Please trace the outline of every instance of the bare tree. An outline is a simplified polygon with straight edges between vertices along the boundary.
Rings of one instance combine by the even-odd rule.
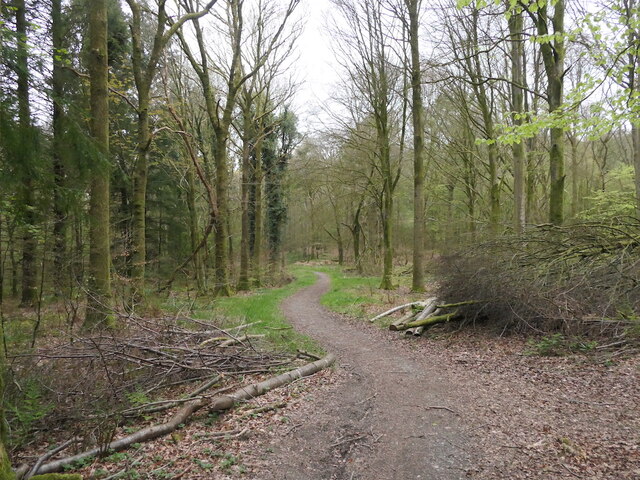
[[[260,49],[256,61],[248,71],[242,72],[243,39],[246,34],[244,12],[245,0],[226,0],[225,5],[225,18],[217,14],[216,21],[226,28],[225,35],[230,43],[230,56],[228,65],[223,64],[222,59],[212,60],[205,37],[206,27],[195,17],[191,22],[197,48],[197,54],[193,49],[184,32],[180,33],[180,43],[200,82],[203,92],[207,114],[213,130],[212,148],[215,166],[216,184],[216,198],[218,205],[218,218],[214,227],[215,235],[214,255],[215,259],[215,292],[220,295],[229,295],[231,291],[229,276],[228,241],[228,227],[227,223],[229,215],[228,198],[229,183],[228,142],[238,97],[244,84],[259,72],[276,49],[282,47],[286,33],[285,28],[300,0],[289,0],[287,6],[273,29],[269,30],[258,44]],[[188,12],[193,12],[194,2],[187,0],[181,0],[181,6]],[[223,89],[217,88],[215,74],[219,74],[224,85]]]

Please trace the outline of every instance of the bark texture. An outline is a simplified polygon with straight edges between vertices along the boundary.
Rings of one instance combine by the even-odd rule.
[[[107,21],[107,0],[95,0],[89,4],[89,59],[91,132],[97,151],[93,167],[90,190],[89,225],[90,246],[87,308],[84,325],[85,329],[106,325],[109,314],[109,306],[111,299],[110,258],[110,209],[109,124]]]
[[[414,209],[413,226],[413,253],[412,290],[418,292],[424,291],[424,255],[423,251],[424,237],[425,206],[424,179],[424,119],[422,95],[422,87],[419,42],[419,12],[420,0],[406,0],[409,19],[409,38],[411,54],[412,119],[413,123],[414,191],[413,205]]]

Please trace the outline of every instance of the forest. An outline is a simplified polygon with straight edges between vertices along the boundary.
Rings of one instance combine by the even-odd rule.
[[[99,0],[0,0],[0,479],[79,477],[55,473],[75,466],[87,478],[181,478],[160,468],[147,472],[87,470],[92,460],[179,430],[197,410],[222,411],[330,366],[336,359],[309,326],[290,325],[285,299],[327,274],[333,285],[320,303],[346,316],[371,319],[376,326],[423,335],[469,335],[492,342],[513,337],[545,355],[591,354],[594,363],[637,362],[640,341],[640,3],[634,0]],[[637,434],[624,461],[591,477],[572,442],[558,441],[574,458],[558,467],[570,478],[637,478],[630,464],[640,459]],[[246,474],[226,453],[220,453],[219,479]],[[331,448],[353,447],[364,435],[332,439]],[[285,408],[277,402],[238,415],[243,418]],[[638,366],[631,368],[629,396],[637,398]],[[174,417],[150,417],[180,407]],[[326,80],[330,94],[313,90]],[[430,406],[440,413],[455,412],[451,407]],[[253,429],[238,426],[233,439]],[[325,68],[326,79],[307,77]],[[629,425],[640,422],[636,405]],[[485,472],[488,478],[521,478]]]

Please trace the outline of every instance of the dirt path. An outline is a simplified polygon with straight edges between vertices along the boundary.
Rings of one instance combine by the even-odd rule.
[[[428,357],[416,354],[368,328],[361,329],[319,306],[319,297],[328,290],[330,281],[326,275],[318,273],[319,279],[316,284],[295,294],[283,303],[283,311],[297,330],[312,337],[338,357],[338,375],[344,377],[326,393],[312,398],[304,410],[297,412],[291,420],[292,427],[274,447],[274,463],[278,471],[263,472],[259,478],[285,480],[348,479],[413,479],[438,480],[466,478],[466,469],[472,461],[458,413],[468,393],[458,384],[451,384],[438,366],[429,364]]]

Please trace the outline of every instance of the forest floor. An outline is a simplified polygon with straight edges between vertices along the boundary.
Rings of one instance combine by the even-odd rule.
[[[317,283],[285,300],[283,310],[296,329],[313,338],[339,358],[336,372],[315,379],[319,384],[287,412],[287,422],[259,433],[243,452],[244,458],[253,458],[250,478],[279,480],[354,479],[570,479],[640,479],[640,360],[636,357],[606,362],[588,356],[538,357],[523,354],[528,348],[525,340],[467,334],[445,335],[438,339],[405,340],[402,336],[332,314],[318,306],[319,297],[329,288],[329,278],[322,273]]]
[[[81,471],[88,478],[139,478],[160,479],[351,480],[547,479],[622,480],[640,479],[640,357],[615,356],[607,358],[578,354],[556,357],[530,356],[525,338],[500,337],[479,331],[450,332],[440,329],[431,330],[428,338],[408,338],[364,322],[329,312],[319,305],[319,298],[329,289],[330,278],[321,272],[316,283],[288,297],[281,306],[287,318],[299,332],[309,336],[338,358],[337,366],[275,390],[231,412],[212,416],[204,413],[170,437],[146,443],[129,452],[118,453],[104,463],[92,463]]]

